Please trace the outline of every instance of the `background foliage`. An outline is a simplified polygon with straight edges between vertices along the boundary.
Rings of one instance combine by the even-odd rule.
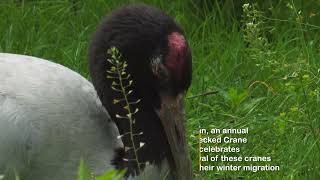
[[[317,179],[320,175],[320,101],[320,63],[319,59],[320,1],[312,0],[271,0],[259,1],[205,0],[146,0],[142,1],[130,0],[109,1],[105,0],[58,0],[54,1],[44,0],[0,0],[0,52],[6,52],[30,55],[47,59],[64,65],[78,72],[88,78],[87,61],[87,49],[90,36],[101,19],[109,12],[118,7],[129,3],[142,2],[156,6],[163,10],[176,19],[184,28],[193,53],[193,83],[188,96],[210,91],[219,91],[214,95],[187,99],[187,108],[189,144],[195,172],[197,179],[234,178],[242,178],[251,179],[259,177],[269,179],[281,178],[290,179]],[[272,156],[272,164],[281,165],[280,172],[198,172],[198,131],[199,127],[210,128],[234,128],[249,127],[248,143],[240,147],[242,155]],[[248,7],[243,5],[249,3]]]

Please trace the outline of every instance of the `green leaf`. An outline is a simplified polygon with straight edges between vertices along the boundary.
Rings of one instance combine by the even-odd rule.
[[[80,165],[78,169],[78,176],[77,180],[90,180],[91,175],[89,169],[85,164],[83,159],[80,160]]]
[[[276,123],[275,121],[277,129],[279,133],[279,134],[283,134],[285,131],[286,125],[286,121],[284,121],[284,120],[280,118],[276,118]]]
[[[119,180],[123,179],[125,171],[122,171],[112,170],[105,173],[105,174],[96,178],[96,180]]]
[[[238,90],[234,88],[230,88],[227,94],[227,98],[230,102],[228,103],[230,103],[232,108],[234,109],[238,108],[239,105],[247,98],[249,93],[248,92],[247,90],[242,91],[244,92],[238,93]]]
[[[15,177],[15,180],[20,180],[20,177],[17,171],[15,169],[14,173]],[[1,179],[1,178],[0,177],[0,179]]]
[[[250,100],[251,101],[245,103],[242,105],[241,106],[241,111],[244,113],[250,113],[258,106],[260,102],[268,98],[264,97],[259,97],[261,98],[257,98]]]
[[[17,175],[15,175],[15,180],[20,180],[20,177]]]

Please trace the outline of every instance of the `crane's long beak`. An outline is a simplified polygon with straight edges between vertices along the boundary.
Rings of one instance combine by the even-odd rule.
[[[166,96],[161,96],[162,102],[161,108],[159,114],[159,115],[167,137],[170,147],[173,158],[174,164],[174,170],[173,174],[177,180],[192,180],[193,176],[191,162],[188,151],[188,144],[186,138],[185,118],[184,109],[184,95],[180,94],[176,97]]]

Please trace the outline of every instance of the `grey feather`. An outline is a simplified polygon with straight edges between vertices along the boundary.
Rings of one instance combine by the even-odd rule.
[[[0,53],[0,173],[10,177],[15,170],[21,177],[21,179],[32,180],[47,180],[76,179],[77,169],[79,165],[80,158],[83,158],[91,170],[96,174],[101,174],[108,170],[112,169],[110,162],[114,154],[114,148],[123,146],[122,142],[116,138],[119,134],[118,130],[105,109],[102,105],[91,83],[75,72],[67,68],[49,61],[28,56]],[[151,166],[146,168],[145,172],[149,177],[152,175],[166,174],[168,168],[165,161],[162,170]]]

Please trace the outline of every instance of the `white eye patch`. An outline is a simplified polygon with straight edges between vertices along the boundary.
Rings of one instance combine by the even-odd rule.
[[[166,68],[162,62],[162,55],[157,56],[153,57],[152,56],[150,63],[151,69],[153,74],[160,79],[164,80],[168,80],[169,76],[169,72],[167,68]]]

